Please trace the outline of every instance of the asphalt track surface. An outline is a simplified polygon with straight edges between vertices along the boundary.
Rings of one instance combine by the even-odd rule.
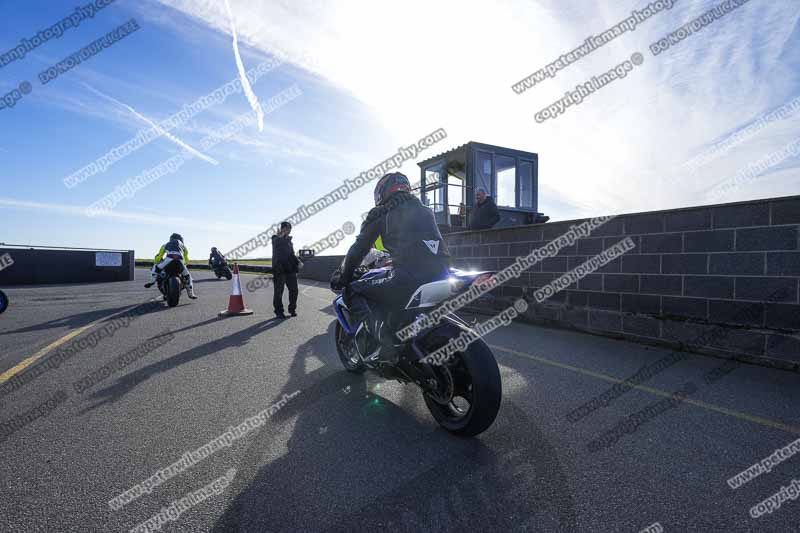
[[[657,522],[668,532],[799,531],[800,500],[787,500],[770,514],[751,519],[748,510],[800,476],[800,457],[795,456],[734,491],[725,480],[800,437],[800,377],[796,373],[743,365],[710,385],[701,378],[722,361],[692,354],[577,422],[567,421],[566,414],[670,351],[579,333],[514,324],[487,337],[500,363],[504,389],[500,415],[491,429],[475,439],[454,438],[436,425],[415,388],[343,371],[332,343],[332,294],[321,283],[302,283],[298,318],[279,321],[271,316],[271,288],[244,294],[254,316],[219,319],[216,313],[226,307],[231,284],[197,272],[198,301],[182,298],[179,308],[156,307],[124,327],[0,399],[0,425],[38,406],[62,389],[67,397],[50,412],[0,440],[0,531],[128,531],[177,500],[235,469],[231,485],[161,526],[161,531],[526,531],[637,532]],[[137,271],[137,282],[9,288],[11,307],[0,318],[0,382],[37,353],[43,361],[57,349],[42,350],[78,330],[77,340],[104,326],[107,317],[155,297],[156,291],[142,289],[145,271]],[[300,391],[262,426],[114,512],[107,501],[295,391]],[[698,391],[604,449],[591,452],[587,444],[639,409],[665,399],[690,380]],[[72,387],[76,381],[146,341],[171,332],[175,337],[81,394]]]

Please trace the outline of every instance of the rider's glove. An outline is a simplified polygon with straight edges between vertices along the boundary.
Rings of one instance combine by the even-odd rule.
[[[345,285],[342,281],[341,272],[338,268],[332,275],[330,281],[330,285],[331,289],[335,291],[339,291],[344,289]]]

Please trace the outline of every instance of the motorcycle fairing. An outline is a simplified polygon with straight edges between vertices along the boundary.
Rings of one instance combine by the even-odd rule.
[[[474,280],[483,275],[493,273],[490,271],[467,271],[451,268],[449,277],[446,279],[432,282],[422,285],[414,292],[405,308],[406,310],[432,307],[457,294],[464,291]]]

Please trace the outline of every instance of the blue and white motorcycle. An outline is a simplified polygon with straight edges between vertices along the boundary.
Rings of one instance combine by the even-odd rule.
[[[419,332],[411,338],[403,342],[398,339],[398,359],[394,364],[376,360],[369,355],[378,352],[380,344],[365,327],[354,327],[342,295],[338,294],[333,303],[337,318],[335,329],[335,341],[338,354],[346,370],[358,374],[370,370],[384,377],[405,384],[413,383],[421,388],[425,403],[436,421],[449,432],[461,436],[475,436],[490,428],[499,411],[502,394],[502,384],[498,366],[490,347],[480,337],[445,361],[434,364],[428,356],[471,328],[468,324],[454,314],[447,315],[437,324]],[[379,309],[373,302],[372,309],[379,314],[379,322],[396,324],[398,329],[410,324],[424,312],[432,310],[442,302],[468,290],[472,285],[484,283],[494,272],[471,272],[452,269],[449,278],[422,285],[416,290],[399,316],[390,316],[387,310]],[[356,271],[356,279],[382,276],[389,265],[381,268],[360,267]]]

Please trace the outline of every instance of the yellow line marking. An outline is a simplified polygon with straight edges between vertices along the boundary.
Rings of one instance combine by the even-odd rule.
[[[669,398],[674,398],[673,394],[662,390],[646,386],[627,383],[626,381],[609,375],[555,361],[498,345],[490,345],[490,347],[515,355],[549,365],[593,377],[616,384],[624,384],[632,388],[658,396]],[[787,432],[791,434],[800,435],[800,428],[741,412],[688,398],[678,400],[691,405],[740,419]]]
[[[77,329],[69,333],[63,337],[53,342],[19,363],[10,369],[0,374],[0,384],[4,383],[43,357],[43,356],[84,332],[102,322],[114,317],[125,313],[148,302],[144,302],[113,314],[99,319]]]
[[[0,376],[0,383],[3,383],[15,375],[19,373],[48,353],[50,351],[60,346],[83,332],[94,324],[90,324],[74,330],[74,331],[50,344],[3,373]]]

